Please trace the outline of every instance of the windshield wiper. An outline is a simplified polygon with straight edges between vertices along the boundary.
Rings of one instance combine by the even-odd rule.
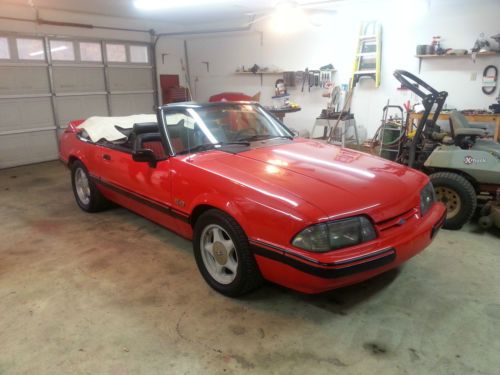
[[[203,151],[212,149],[228,145],[237,145],[250,146],[250,143],[247,141],[237,141],[235,142],[223,142],[211,143],[201,144],[177,153],[178,154],[187,154],[187,153]]]
[[[252,136],[240,139],[238,140],[245,141],[250,141],[248,142],[254,141],[265,140],[277,138],[288,139],[293,140],[293,137],[291,136],[279,135],[278,136],[274,135],[254,135]]]

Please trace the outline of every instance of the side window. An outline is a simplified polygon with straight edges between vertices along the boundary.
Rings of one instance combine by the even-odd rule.
[[[106,44],[106,50],[107,60],[110,62],[127,62],[127,59],[126,48],[124,44]]]
[[[10,59],[9,41],[7,37],[0,37],[0,59]]]
[[[16,42],[19,60],[45,60],[45,53],[43,41],[42,39],[18,38],[17,37]]]
[[[102,62],[102,56],[101,47],[100,43],[94,42],[81,42],[79,43],[80,53],[80,57],[82,61],[89,62]]]
[[[130,62],[135,63],[148,63],[149,61],[148,50],[147,46],[137,45],[131,45],[129,48],[130,58]]]
[[[50,40],[50,48],[51,56],[53,60],[68,61],[75,61],[74,46],[72,41],[54,40]]]
[[[200,133],[195,120],[188,114],[184,112],[179,112],[177,113],[169,113],[165,115],[165,121],[170,141],[175,153],[179,153],[202,143],[204,141],[194,135]]]

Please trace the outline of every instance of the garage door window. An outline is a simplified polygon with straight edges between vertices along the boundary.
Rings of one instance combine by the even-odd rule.
[[[132,63],[148,63],[148,50],[146,46],[132,45],[130,47],[130,59]]]
[[[5,37],[0,37],[0,59],[10,59],[10,55],[8,39]]]
[[[27,39],[21,38],[16,40],[19,59],[24,60],[45,60],[45,54],[43,42],[41,39]]]
[[[73,42],[69,41],[64,41],[50,40],[50,46],[51,56],[53,60],[74,61],[75,59]]]
[[[93,62],[101,62],[102,60],[101,46],[100,43],[86,42],[81,42],[79,43],[80,53],[80,57],[82,61]]]
[[[106,48],[107,60],[110,62],[125,62],[127,61],[125,45],[121,44],[106,44]]]

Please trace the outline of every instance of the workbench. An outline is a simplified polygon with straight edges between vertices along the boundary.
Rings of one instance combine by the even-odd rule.
[[[289,107],[281,108],[277,109],[272,107],[266,107],[266,109],[282,122],[284,121],[284,118],[287,113],[292,113],[300,111],[302,109],[299,107]]]
[[[498,142],[500,142],[500,114],[495,114],[484,114],[464,115],[470,123],[495,123],[495,128],[494,135],[493,139]],[[414,120],[421,120],[423,113],[419,113],[411,112],[409,115],[409,121],[412,125],[414,122]],[[438,120],[449,121],[449,113],[441,113],[438,118]],[[432,119],[433,113],[429,114],[429,119]]]

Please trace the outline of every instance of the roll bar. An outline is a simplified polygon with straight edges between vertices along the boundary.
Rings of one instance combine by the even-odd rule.
[[[409,89],[419,96],[419,97],[424,98],[428,95],[421,91],[418,86],[421,86],[427,90],[431,94],[437,95],[440,93],[431,86],[413,74],[407,71],[403,70],[395,70],[393,74],[396,79],[405,87]]]
[[[424,107],[424,113],[417,126],[415,134],[410,145],[408,166],[414,167],[417,145],[421,136],[424,127],[428,120],[433,106],[437,104],[433,114],[432,121],[435,124],[441,112],[448,95],[446,91],[438,91],[418,77],[408,71],[402,70],[395,70],[393,74],[396,79],[405,87],[412,91],[422,99],[422,103]],[[421,88],[422,88],[429,92],[426,94]]]

